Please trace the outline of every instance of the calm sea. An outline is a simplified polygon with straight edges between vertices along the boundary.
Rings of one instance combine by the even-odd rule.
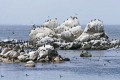
[[[28,40],[29,38],[29,33],[32,27],[33,26],[23,25],[0,25],[0,39],[2,40],[7,39],[11,39],[24,40]]]

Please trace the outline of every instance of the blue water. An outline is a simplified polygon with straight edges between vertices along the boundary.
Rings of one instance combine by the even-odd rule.
[[[5,39],[11,39],[24,40],[28,40],[29,38],[29,33],[31,29],[31,26],[29,25],[30,26],[26,25],[0,25],[0,39],[4,40]]]
[[[93,57],[89,58],[83,58],[79,57],[81,50],[60,50],[58,51],[60,55],[64,56],[62,57],[67,57],[71,59],[71,61],[69,62],[59,63],[53,64],[55,63],[48,63],[44,64],[40,63],[37,63],[35,68],[28,68],[24,67],[25,63],[15,64],[5,64],[0,62],[0,75],[2,75],[5,77],[0,77],[0,80],[119,80],[120,78],[120,49],[113,49],[109,50],[90,50],[91,54],[92,52]],[[25,26],[0,26],[0,38],[3,39],[9,38],[18,39],[27,40],[29,39],[29,35],[28,37],[31,27],[32,26],[27,26],[23,25]],[[118,25],[107,25],[106,27],[105,25],[105,30],[108,35],[110,38],[111,39],[120,39],[120,26]],[[25,76],[27,74],[30,76]],[[61,75],[62,77],[59,76]],[[14,35],[13,33],[14,31]]]
[[[104,26],[105,31],[108,35],[110,39],[120,39],[120,25],[105,25],[105,28]]]

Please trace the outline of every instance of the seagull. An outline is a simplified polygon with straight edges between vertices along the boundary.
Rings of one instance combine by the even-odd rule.
[[[13,31],[12,34],[15,34]]]

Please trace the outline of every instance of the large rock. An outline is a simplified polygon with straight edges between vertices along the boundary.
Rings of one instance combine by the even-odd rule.
[[[32,30],[31,31],[29,35],[30,37],[30,41],[33,41],[31,42],[35,43],[40,40],[46,36],[53,35],[55,34],[54,31],[51,30],[51,29],[44,27],[39,27],[41,28],[36,28]]]
[[[78,26],[70,28],[66,31],[63,31],[61,34],[61,38],[67,41],[73,41],[81,35],[83,31],[81,27],[82,26]]]
[[[94,20],[88,23],[83,33],[76,39],[77,41],[86,42],[92,40],[99,40],[100,38],[104,38],[108,39],[108,37],[105,32],[104,29],[103,22],[97,19]]]
[[[104,26],[102,21],[98,19],[94,19],[96,20],[93,20],[87,24],[86,29],[85,27],[84,33],[88,33],[91,34],[104,32]]]
[[[112,40],[110,43],[110,47],[112,48],[113,47],[119,47],[120,45],[120,40]]]
[[[4,47],[1,53],[1,55],[3,55],[12,49],[6,47],[5,49]]]
[[[55,27],[55,31],[58,35],[59,34],[64,31],[68,30],[70,27],[68,27],[63,24],[61,25],[56,28]]]
[[[35,51],[31,51],[30,53],[29,51],[29,59],[33,61],[37,60],[39,54]]]
[[[77,17],[71,17],[65,21],[62,25],[64,25],[70,28],[73,27],[80,25],[79,21]]]
[[[24,62],[28,61],[29,59],[29,55],[23,54],[24,55],[19,55],[18,58],[19,61]]]
[[[47,36],[36,42],[37,44],[37,46],[41,46],[47,43],[51,43],[54,42],[54,39],[50,37]]]
[[[54,47],[50,45],[45,45],[43,46],[38,48],[39,58],[40,58],[49,54],[50,52],[50,51],[54,50]]]
[[[55,28],[58,26],[57,18],[53,19],[50,19],[43,23],[43,26],[46,27],[47,27],[53,30]]]
[[[56,28],[55,27],[55,31],[57,34],[61,34],[61,38],[64,40],[70,42],[68,41],[73,41],[81,35],[83,31],[80,25],[77,17],[70,17],[70,18],[66,20],[66,21]]]
[[[16,59],[17,59],[17,58],[20,54],[17,52],[13,50],[11,50],[9,51],[2,56],[8,58],[13,59],[11,58]]]

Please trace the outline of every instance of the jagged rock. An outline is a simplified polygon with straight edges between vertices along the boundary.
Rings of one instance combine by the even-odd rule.
[[[81,42],[73,42],[72,46],[68,49],[71,49],[73,50],[80,49],[82,45]]]
[[[47,36],[41,39],[42,40],[37,41],[37,46],[41,46],[47,43],[51,43],[54,42],[54,39],[50,37]]]
[[[73,34],[69,31],[65,31],[61,33],[61,38],[67,41],[69,41],[69,42],[74,40],[75,38]]]
[[[75,41],[86,42],[90,40],[91,37],[92,39],[92,36],[86,33],[82,33]]]
[[[60,49],[69,49],[74,45],[72,44],[74,43],[70,42],[67,43],[64,42],[60,44]]]
[[[67,41],[73,41],[81,35],[83,31],[81,27],[82,26],[75,26],[77,27],[70,28],[66,31],[63,31],[61,34],[61,38]]]
[[[88,23],[84,31],[76,40],[76,41],[87,42],[91,40],[96,40],[97,39],[98,40],[103,37],[104,38],[108,39],[108,37],[105,32],[104,30],[103,23],[102,21],[96,19]]]
[[[77,17],[71,17],[65,21],[62,25],[64,25],[70,28],[76,26],[80,25],[79,21]]]
[[[30,53],[29,51],[29,59],[33,61],[36,61],[38,57],[39,54],[35,51],[31,51]]]
[[[43,23],[43,26],[48,28],[53,29],[57,27],[58,25],[57,18],[53,19],[50,19]]]
[[[61,25],[56,28],[55,27],[55,32],[58,34],[62,34],[60,33],[69,29],[70,28],[66,26],[62,24],[63,25]]]
[[[6,58],[3,58],[2,61],[4,63],[8,63],[6,64],[13,63],[12,61]]]
[[[29,35],[30,37],[30,42],[31,40],[34,44],[35,43],[40,40],[46,36],[55,34],[54,31],[51,30],[51,29],[44,27],[39,27],[41,28],[36,28],[32,30],[31,31]]]
[[[112,48],[113,47],[119,47],[120,45],[120,40],[112,40],[110,43],[110,47]]]
[[[84,50],[90,50],[92,45],[92,44],[88,42],[84,42],[82,45],[81,49]]]
[[[39,53],[39,58],[43,57],[44,56],[48,55],[48,53],[52,50],[54,50],[54,47],[50,45],[45,45],[43,46],[38,48],[37,52]]]
[[[84,31],[84,33],[94,34],[95,33],[100,33],[104,32],[104,26],[102,21],[98,19],[94,19],[96,20],[93,20],[87,24],[87,26]]]
[[[13,50],[11,50],[9,51],[3,55],[3,57],[11,59],[14,58],[12,59],[17,59],[17,58],[20,54],[17,52]]]
[[[22,55],[18,56],[18,60],[22,61],[20,62],[25,62],[29,60],[29,56],[24,54],[25,55]]]
[[[5,54],[6,53],[12,49],[9,48],[4,48],[1,53],[1,55]]]
[[[55,32],[59,34],[61,34],[61,38],[64,40],[69,41],[73,41],[82,34],[83,31],[81,27],[77,18],[78,17],[70,17],[70,18],[66,20],[66,21],[56,28],[55,27]]]

